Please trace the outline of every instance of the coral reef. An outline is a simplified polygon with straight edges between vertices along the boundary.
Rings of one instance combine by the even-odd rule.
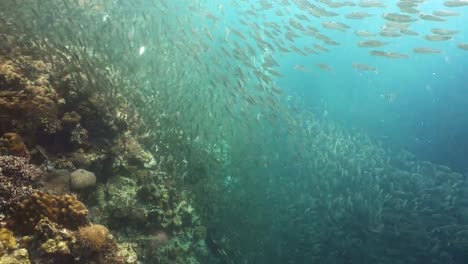
[[[56,263],[89,263],[128,264],[135,263],[137,259],[132,247],[127,244],[118,244],[107,228],[101,225],[87,225],[79,227],[77,231],[73,231],[65,228],[61,228],[57,223],[52,222],[47,218],[43,218],[36,226],[34,232],[37,238],[36,242],[40,244],[39,249],[40,256],[39,260],[43,261],[52,260]],[[77,257],[83,260],[77,261]]]
[[[117,253],[116,254],[119,258],[124,260],[124,263],[129,264],[134,264],[138,263],[138,260],[137,255],[134,249],[135,248],[137,247],[136,244],[124,243],[122,243],[118,245]]]
[[[95,219],[120,232],[126,236],[138,236],[137,240],[143,253],[141,258],[149,263],[196,263],[196,257],[207,253],[204,241],[206,236],[206,228],[200,225],[199,218],[186,195],[169,186],[154,183],[138,184],[138,180],[121,176],[114,177],[105,185],[101,184],[97,188],[97,196],[99,212]],[[147,236],[136,235],[144,229]],[[144,174],[140,170],[138,174]]]
[[[79,227],[89,223],[88,216],[88,211],[85,205],[79,201],[78,201],[76,197],[71,195],[60,195],[62,196],[48,194],[44,192],[37,191],[21,202],[15,212],[15,214],[8,219],[9,225],[10,226],[22,233],[27,233],[31,232],[41,219],[47,218],[64,228],[75,230]]]
[[[72,112],[68,112],[64,113],[61,120],[64,127],[72,127],[80,123],[81,117],[76,111],[70,111]]]
[[[0,263],[5,264],[28,264],[30,263],[29,259],[29,255],[27,250],[25,249],[18,249],[9,254],[6,254],[0,257]]]
[[[19,247],[13,232],[6,228],[0,228],[0,264],[29,264],[29,258],[27,250],[23,248],[19,248]]]
[[[127,133],[116,139],[114,146],[114,153],[121,153],[116,158],[114,167],[122,167],[130,169],[134,166],[138,167],[138,166],[146,168],[152,168],[156,165],[156,161],[151,153],[145,150],[140,144],[130,133]]]
[[[72,190],[80,190],[92,187],[94,187],[96,183],[96,177],[94,173],[83,169],[80,169],[76,170],[70,174],[70,186]]]
[[[111,246],[112,237],[108,229],[101,225],[95,224],[93,225],[80,227],[77,232],[77,238],[84,247],[89,250],[94,252],[98,252],[107,250]]]
[[[20,56],[14,60],[2,58],[0,60],[0,131],[14,131],[29,138],[34,138],[37,132],[48,134],[53,134],[61,130],[60,120],[58,119],[59,107],[59,98],[49,82],[49,73],[51,69],[51,65],[39,60],[34,60],[25,56]]]
[[[41,171],[36,167],[27,163],[27,162],[24,158],[12,156],[0,156],[0,214],[10,213],[13,208],[33,191],[32,186],[34,183],[40,176]]]
[[[30,157],[30,155],[28,149],[22,139],[21,136],[16,133],[5,133],[0,139],[0,152],[4,155],[11,155],[21,157],[29,161]]]
[[[0,256],[11,250],[13,250],[17,248],[17,247],[16,239],[12,231],[6,228],[0,228]]]
[[[81,255],[88,256],[92,259],[102,259],[104,263],[127,263],[126,260],[119,251],[120,250],[116,241],[107,228],[101,225],[94,224],[89,226],[80,227],[75,233],[77,241],[79,245],[79,250],[82,252]]]
[[[61,195],[66,194],[70,192],[70,173],[65,169],[52,169],[49,171],[44,172],[41,178],[40,182],[42,186],[42,189],[51,194],[57,195]]]
[[[206,233],[193,230],[201,230],[200,220],[185,193],[175,188],[169,172],[163,171],[162,163],[176,164],[175,158],[169,155],[156,158],[148,147],[148,129],[122,95],[103,93],[102,91],[115,91],[115,87],[103,87],[101,92],[96,92],[95,80],[82,71],[82,67],[63,67],[70,63],[60,50],[53,56],[49,48],[45,57],[41,44],[35,43],[32,48],[25,40],[24,45],[30,48],[27,52],[12,46],[15,39],[7,37],[12,43],[0,43],[0,51],[9,50],[13,52],[0,54],[0,152],[0,247],[0,263],[137,263],[138,259],[150,263],[198,263],[195,258],[207,250],[203,243]],[[101,82],[101,86],[117,84]],[[78,197],[70,192],[78,191]]]

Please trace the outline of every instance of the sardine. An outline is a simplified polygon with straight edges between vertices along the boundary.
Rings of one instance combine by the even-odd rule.
[[[428,48],[422,47],[418,47],[413,49],[413,52],[421,54],[435,54],[443,52],[440,50]]]

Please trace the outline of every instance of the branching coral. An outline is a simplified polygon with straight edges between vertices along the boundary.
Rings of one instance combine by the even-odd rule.
[[[8,213],[22,200],[32,192],[32,184],[39,178],[41,171],[36,167],[27,163],[27,162],[24,158],[12,156],[0,156],[0,213]]]

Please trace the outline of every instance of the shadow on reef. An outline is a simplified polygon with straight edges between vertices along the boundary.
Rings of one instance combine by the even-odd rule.
[[[0,56],[0,263],[137,263],[137,259],[145,263],[197,263],[208,254],[205,239],[207,231],[191,204],[187,194],[175,187],[170,175],[163,167],[164,156],[158,160],[140,144],[143,124],[132,114],[124,100],[97,93],[91,93],[89,77],[79,71],[72,73],[57,71],[64,62],[48,53],[48,57],[54,58],[53,65],[39,49],[29,47],[27,56],[14,42],[14,37],[7,36],[13,43],[3,44],[2,51],[9,51]]]

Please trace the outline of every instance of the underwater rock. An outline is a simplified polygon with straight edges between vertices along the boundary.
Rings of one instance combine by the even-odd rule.
[[[78,149],[77,151],[72,154],[69,158],[72,163],[73,163],[75,167],[86,169],[88,169],[91,165],[93,161],[92,158],[92,154],[85,153],[83,149]]]
[[[27,160],[28,162],[30,159],[30,155],[28,150],[20,135],[16,133],[5,133],[0,139],[0,152],[4,155],[11,155],[21,157]]]
[[[52,170],[44,173],[41,179],[41,183],[43,187],[48,193],[56,195],[61,195],[66,194],[70,192],[70,174],[68,170],[62,169],[52,169]]]
[[[80,169],[76,170],[70,174],[70,186],[72,190],[80,190],[92,187],[94,187],[96,183],[96,177],[94,173],[83,169]]]
[[[40,178],[41,170],[33,165],[28,164],[24,158],[12,156],[0,156],[0,213],[4,214],[7,213],[17,206],[23,199],[27,197],[33,192],[32,185]]]

